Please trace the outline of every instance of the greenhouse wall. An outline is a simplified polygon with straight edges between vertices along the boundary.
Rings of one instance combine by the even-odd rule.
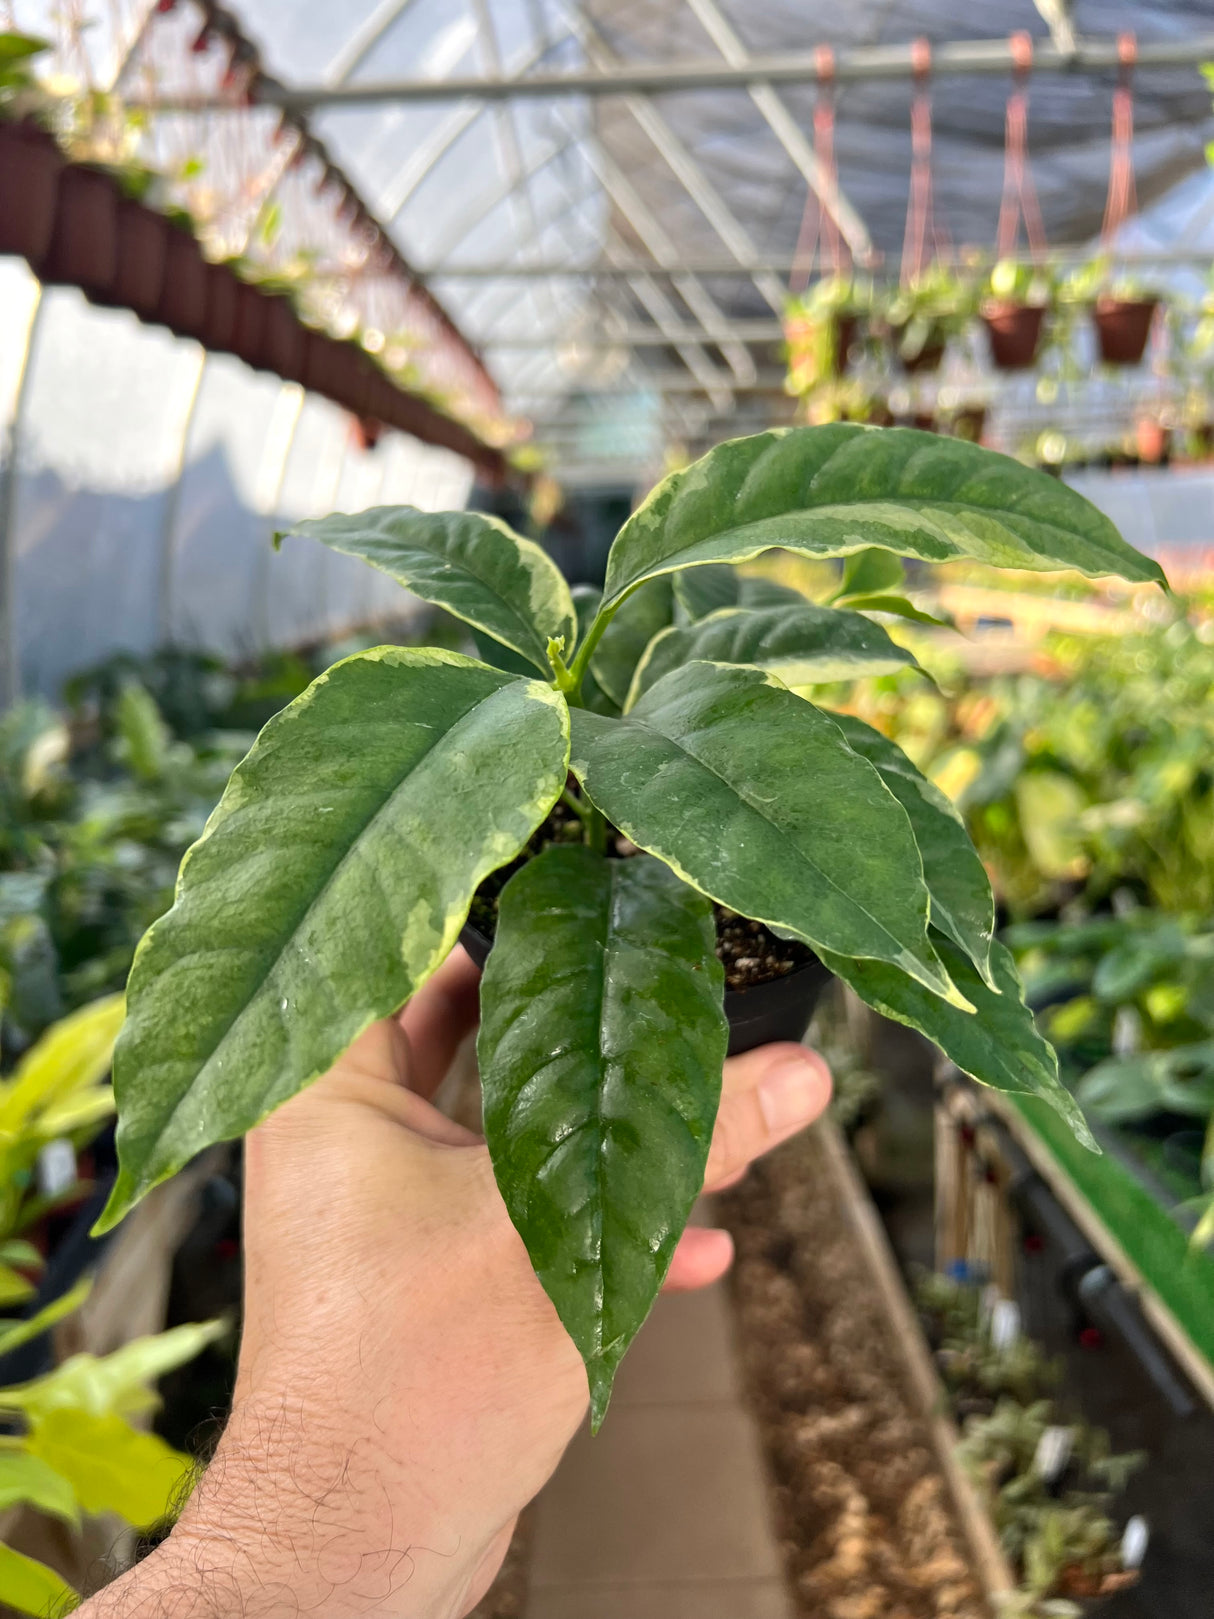
[[[94,307],[72,288],[40,288],[22,261],[0,257],[0,413],[5,425],[0,523],[8,525],[17,689],[54,697],[66,677],[121,650],[142,653],[169,642],[235,656],[325,639],[383,618],[409,615],[417,604],[388,578],[307,540],[294,540],[276,554],[269,542],[276,526],[302,517],[384,503],[443,510],[465,505],[473,476],[468,462],[399,433],[385,432],[374,450],[357,445],[348,414],[323,399],[139,322],[131,313]]]

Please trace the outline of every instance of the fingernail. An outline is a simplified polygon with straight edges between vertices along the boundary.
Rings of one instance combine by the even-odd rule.
[[[774,1134],[809,1121],[819,1110],[821,1086],[816,1066],[808,1060],[796,1059],[780,1065],[761,1082],[758,1088],[759,1105],[768,1129]]]

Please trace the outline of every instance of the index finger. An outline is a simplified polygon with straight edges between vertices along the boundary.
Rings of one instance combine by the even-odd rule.
[[[451,953],[422,988],[405,1005],[398,1017],[399,1024],[408,1039],[411,1054],[409,1088],[426,1098],[432,1097],[448,1070],[462,1041],[478,1023],[480,970],[458,943]]]

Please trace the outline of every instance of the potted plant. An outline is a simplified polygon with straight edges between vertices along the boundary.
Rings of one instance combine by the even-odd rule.
[[[837,275],[821,278],[797,298],[791,300],[785,313],[784,324],[789,392],[804,395],[821,383],[841,376],[847,369],[849,354],[862,318],[872,307],[872,288],[850,277]]]
[[[45,283],[76,285],[88,293],[107,294],[117,270],[117,217],[118,191],[110,174],[101,168],[83,164],[66,163],[61,171],[57,188],[55,220],[47,250],[33,268]]]
[[[1158,290],[1124,270],[1115,270],[1109,257],[1099,257],[1073,273],[1060,284],[1060,296],[1069,302],[1090,308],[1102,362],[1113,365],[1131,366],[1142,363],[1160,296]]]
[[[115,1060],[120,1172],[101,1230],[210,1142],[234,1137],[323,1072],[369,1023],[395,1012],[455,946],[478,894],[493,916],[493,945],[482,977],[479,1052],[488,1145],[505,1202],[543,1283],[586,1362],[595,1426],[602,1421],[617,1365],[652,1304],[703,1178],[729,1032],[724,1006],[727,961],[753,986],[762,973],[791,978],[784,943],[794,941],[881,1011],[921,1029],[978,1079],[1044,1097],[1091,1140],[1023,1001],[1010,956],[993,938],[993,900],[984,870],[951,806],[887,738],[851,716],[827,713],[796,691],[889,661],[892,644],[863,611],[762,594],[732,566],[775,545],[812,557],[848,556],[852,590],[865,559],[973,557],[999,565],[1164,580],[1080,494],[1004,457],[952,438],[837,424],[772,431],[726,443],[659,483],[614,539],[602,591],[573,594],[549,556],[494,517],[390,508],[302,523],[292,529],[369,562],[470,625],[485,661],[444,650],[384,646],[337,662],[264,729],[183,865],[174,905],[140,945]],[[726,935],[741,918],[759,947],[740,959]]]
[[[1050,280],[1041,267],[1012,260],[1000,260],[992,269],[978,309],[990,342],[992,361],[997,369],[1008,371],[1027,369],[1034,365],[1040,344],[1043,321],[1050,295]]]
[[[939,263],[934,263],[917,281],[893,289],[885,303],[884,318],[896,357],[908,373],[933,372],[939,369],[948,341],[965,329],[974,311],[974,295],[970,283]]]
[[[179,336],[203,341],[205,336],[208,295],[207,266],[191,227],[174,219],[167,237],[163,287],[155,318]]]
[[[35,263],[43,259],[49,247],[55,221],[58,182],[64,163],[56,140],[30,120],[10,121],[0,118],[0,253],[20,255]]]

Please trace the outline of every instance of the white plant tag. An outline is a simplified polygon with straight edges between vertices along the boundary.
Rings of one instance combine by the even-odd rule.
[[[1137,1008],[1131,1005],[1125,1005],[1118,1008],[1115,1015],[1112,1036],[1112,1045],[1114,1054],[1119,1057],[1135,1056],[1142,1047],[1142,1020]]]
[[[70,1140],[62,1137],[47,1143],[39,1152],[36,1163],[36,1176],[39,1193],[46,1198],[55,1198],[72,1186],[77,1178],[77,1164],[75,1150]]]
[[[1140,1568],[1145,1556],[1149,1541],[1149,1530],[1146,1520],[1140,1515],[1135,1515],[1127,1521],[1121,1542],[1120,1553],[1123,1569],[1134,1570]]]
[[[1002,1298],[996,1301],[991,1313],[990,1335],[992,1346],[999,1351],[1009,1349],[1021,1336],[1021,1317],[1019,1305],[1013,1300]]]
[[[1073,1446],[1073,1433],[1071,1427],[1052,1425],[1043,1431],[1034,1456],[1034,1470],[1047,1484],[1052,1483],[1060,1477],[1069,1461]]]

